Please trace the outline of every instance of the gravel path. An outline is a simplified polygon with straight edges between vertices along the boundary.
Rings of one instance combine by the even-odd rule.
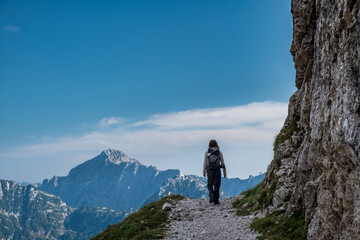
[[[253,215],[245,216],[236,216],[236,209],[232,208],[232,203],[236,198],[221,199],[221,204],[217,205],[210,204],[207,199],[194,199],[186,198],[178,202],[176,206],[171,209],[170,215],[171,223],[168,225],[169,229],[165,239],[202,239],[211,240],[209,239],[233,240],[237,239],[244,240],[248,240],[257,239],[258,234],[251,230],[249,226],[254,217]]]

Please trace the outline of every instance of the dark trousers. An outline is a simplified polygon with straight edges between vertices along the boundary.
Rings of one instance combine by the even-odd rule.
[[[209,192],[209,198],[212,193],[214,197],[214,202],[218,202],[219,200],[219,191],[221,183],[221,174],[220,169],[216,169],[214,170],[208,169],[207,172],[207,177],[208,183],[207,187]]]

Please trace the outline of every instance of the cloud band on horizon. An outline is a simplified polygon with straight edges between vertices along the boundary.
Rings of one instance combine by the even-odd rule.
[[[79,136],[73,136],[69,135],[52,138],[48,138],[44,142],[16,147],[1,154],[3,158],[5,157],[24,156],[29,157],[42,156],[58,152],[71,151],[102,150],[106,148],[121,148],[126,151],[149,152],[149,148],[153,151],[166,149],[171,152],[170,149],[198,145],[211,138],[217,138],[227,145],[255,145],[259,143],[272,142],[275,135],[282,125],[287,113],[287,104],[276,102],[261,102],[231,107],[203,109],[198,109],[185,111],[151,115],[148,119],[134,123],[127,121],[120,117],[103,118],[98,123],[99,128],[83,134]]]

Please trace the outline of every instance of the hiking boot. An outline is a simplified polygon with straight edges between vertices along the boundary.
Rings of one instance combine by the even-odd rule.
[[[214,202],[214,197],[213,193],[210,193],[210,197],[209,202],[212,203]]]
[[[215,200],[214,203],[214,204],[218,205],[216,204],[220,204],[221,203],[217,200]]]

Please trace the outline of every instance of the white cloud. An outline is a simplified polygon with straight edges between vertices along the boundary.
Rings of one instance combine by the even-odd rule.
[[[4,31],[7,32],[14,32],[15,33],[20,31],[20,28],[16,26],[11,25],[7,25],[9,26],[4,27]]]
[[[160,114],[151,116],[148,120],[137,122],[133,126],[150,125],[166,129],[200,128],[217,128],[215,129],[224,128],[239,128],[243,126],[255,124],[264,124],[275,121],[282,117],[286,114],[286,108],[287,104],[270,102],[263,102],[261,103],[251,103],[251,104],[233,107],[191,110],[166,114]]]
[[[136,158],[145,164],[153,164],[161,169],[172,168],[180,168],[183,172],[194,174],[194,159],[199,159],[205,150],[209,139],[217,139],[221,147],[228,150],[227,159],[233,159],[231,165],[242,170],[235,175],[240,176],[246,173],[254,175],[253,168],[263,172],[271,159],[270,153],[273,139],[280,129],[287,115],[287,103],[262,102],[232,107],[193,110],[153,115],[143,121],[125,124],[122,118],[117,117],[105,118],[98,123],[102,127],[79,136],[64,136],[46,140],[41,143],[18,147],[0,154],[0,158],[4,159],[21,158],[33,159],[38,158],[55,159],[58,154],[64,157],[64,153],[68,153],[68,159],[72,159],[72,156],[81,153],[99,152],[107,148],[113,148],[121,150]],[[246,166],[240,165],[247,161],[251,161]],[[60,158],[58,163],[52,164],[61,164]],[[80,159],[84,161],[88,159]],[[234,176],[234,173],[229,176]]]
[[[99,126],[102,127],[106,127],[114,125],[116,125],[120,124],[124,122],[123,118],[117,117],[112,117],[108,118],[104,118],[99,121]]]

